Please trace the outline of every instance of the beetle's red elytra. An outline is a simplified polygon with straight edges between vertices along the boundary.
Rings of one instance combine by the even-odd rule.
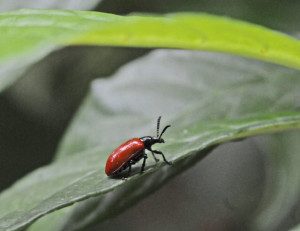
[[[155,157],[155,153],[156,154],[162,155],[164,162],[170,165],[172,164],[167,161],[164,155],[161,151],[157,150],[152,150],[152,146],[156,143],[164,143],[164,141],[161,137],[170,125],[167,125],[162,131],[159,135],[159,129],[161,116],[158,117],[157,124],[157,136],[155,137],[150,136],[146,136],[139,138],[133,138],[129,140],[122,144],[111,153],[108,158],[106,164],[105,168],[105,172],[108,176],[112,176],[117,175],[123,171],[128,168],[128,173],[130,173],[132,165],[136,163],[143,158],[143,161],[141,169],[141,173],[143,172],[145,167],[147,156],[145,149],[151,152],[154,159],[157,163],[160,160]]]
[[[144,150],[145,146],[143,142],[138,138],[134,138],[129,140],[121,145],[110,154],[108,158],[106,163],[105,172],[108,176],[114,174],[114,172],[118,170],[123,167],[126,163],[136,156],[140,152]]]

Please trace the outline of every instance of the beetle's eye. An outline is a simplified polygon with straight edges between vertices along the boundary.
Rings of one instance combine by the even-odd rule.
[[[161,139],[161,143],[165,143],[164,139]]]

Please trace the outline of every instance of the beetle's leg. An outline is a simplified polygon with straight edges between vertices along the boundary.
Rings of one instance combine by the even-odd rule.
[[[151,150],[153,153],[162,155],[164,162],[166,162],[168,165],[172,165],[172,163],[166,160],[166,159],[164,155],[161,151],[157,150]]]
[[[156,157],[154,154],[153,150],[151,148],[147,148],[147,151],[148,149],[151,153],[156,163],[159,162],[159,159],[157,158]]]
[[[155,157],[155,156],[152,150],[151,149],[151,153],[155,161],[155,162],[159,162],[159,159]]]
[[[147,157],[147,154],[144,153],[143,157],[143,161],[141,169],[141,172],[139,173],[143,173],[144,171],[146,161]]]
[[[130,175],[131,171],[131,163],[129,163],[128,175]]]
[[[127,171],[128,177],[130,175],[131,171],[131,167],[135,162],[132,160],[130,160],[128,164],[128,173]]]

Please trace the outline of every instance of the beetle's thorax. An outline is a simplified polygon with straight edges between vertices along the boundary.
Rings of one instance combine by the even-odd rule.
[[[140,140],[143,141],[146,149],[149,148],[151,148],[152,145],[158,143],[164,143],[164,140],[162,139],[160,139],[156,137],[148,136],[143,136],[145,137],[141,137]]]

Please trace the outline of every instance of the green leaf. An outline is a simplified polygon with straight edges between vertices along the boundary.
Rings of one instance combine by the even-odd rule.
[[[56,211],[52,213],[47,215],[48,216],[43,217],[36,222],[27,229],[25,230],[30,231],[50,231],[59,230],[63,225],[66,219],[67,214],[71,212],[74,207],[70,206]]]
[[[229,141],[259,134],[283,131],[300,127],[299,99],[300,89],[299,71],[223,55],[171,50],[169,51],[156,51],[125,66],[113,78],[94,81],[88,98],[77,114],[62,143],[55,162],[32,173],[1,194],[0,199],[0,230],[17,230],[27,226],[40,217],[77,202],[100,196],[101,202],[97,211],[101,211],[91,218],[83,216],[69,227],[84,227],[98,220],[103,220],[121,211],[161,185],[167,180],[179,173],[203,157],[216,145]],[[173,161],[174,166],[167,166],[161,161],[157,165],[148,157],[147,170],[144,174],[134,174],[126,180],[108,178],[103,172],[107,156],[115,147],[128,138],[154,134],[157,115],[162,115],[162,126],[170,122],[172,126],[165,135],[166,144],[159,146],[169,160]],[[133,172],[139,171],[139,165],[136,165]]]
[[[299,231],[300,229],[300,224],[296,225],[298,226],[292,228],[292,229],[289,230],[293,231]]]
[[[256,25],[224,17],[214,16],[206,14],[186,13],[171,14],[163,16],[123,16],[94,12],[52,10],[22,10],[0,14],[0,90],[4,89],[19,77],[26,68],[46,55],[50,52],[63,46],[72,45],[130,46],[137,47],[158,47],[192,49],[226,52],[285,65],[291,67],[300,68],[300,42],[296,39],[284,34]]]

